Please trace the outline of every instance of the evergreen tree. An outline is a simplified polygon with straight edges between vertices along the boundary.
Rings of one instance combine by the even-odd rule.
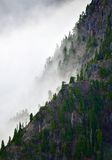
[[[22,126],[20,122],[19,125],[19,133],[22,129]]]
[[[4,140],[2,140],[1,145],[1,151],[4,151],[5,147]]]
[[[30,122],[32,122],[33,118],[33,114],[31,112],[30,117]]]
[[[70,79],[70,82],[69,83],[71,84],[75,82],[75,77],[72,76]]]
[[[7,145],[10,145],[11,143],[11,137],[9,135],[9,139]]]

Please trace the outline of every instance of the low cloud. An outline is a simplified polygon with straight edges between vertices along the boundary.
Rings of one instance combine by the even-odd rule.
[[[0,114],[1,112],[0,121],[0,140],[3,139],[7,140],[9,135],[13,135],[13,129],[18,124],[9,125],[9,119],[15,116],[17,112],[21,112],[22,109],[27,109],[29,113],[38,111],[38,104],[43,104],[48,97],[48,90],[51,89],[55,91],[60,84],[61,80],[58,76],[55,83],[50,83],[49,79],[53,79],[50,76],[45,82],[46,87],[42,87],[42,83],[37,83],[36,77],[39,77],[42,72],[47,57],[51,56],[54,54],[56,43],[60,44],[61,40],[65,34],[68,34],[69,30],[74,27],[75,23],[78,19],[79,15],[85,8],[86,4],[90,2],[90,0],[76,0],[72,1],[68,0],[63,1],[57,0],[31,0],[1,0],[0,3]],[[39,89],[41,89],[41,94],[39,94]]]

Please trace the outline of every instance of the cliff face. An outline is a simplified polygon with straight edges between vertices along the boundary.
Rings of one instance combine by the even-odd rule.
[[[57,64],[58,70],[58,74],[64,75],[65,77],[74,73],[74,68],[80,70],[80,73],[77,77],[77,82],[71,76],[69,84],[62,83],[61,89],[57,95],[55,94],[50,102],[47,102],[45,106],[41,107],[39,112],[33,117],[31,115],[31,121],[25,128],[19,125],[19,129],[15,129],[13,140],[10,139],[6,147],[2,142],[2,147],[0,153],[0,160],[45,160],[107,160],[111,160],[112,154],[112,84],[112,12],[112,5],[111,0],[93,0],[91,4],[87,7],[86,12],[81,15],[76,27],[77,33],[75,32],[64,39],[60,48],[47,65],[47,72],[51,71],[54,64]]]

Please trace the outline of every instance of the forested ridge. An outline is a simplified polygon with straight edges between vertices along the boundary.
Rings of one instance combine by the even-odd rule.
[[[66,76],[76,74],[78,75],[71,76],[68,85],[63,80],[59,94],[54,94],[52,100],[46,103],[45,106],[42,106],[36,115],[30,114],[30,123],[25,127],[20,123],[18,128],[15,129],[14,136],[10,138],[6,146],[2,140],[0,154],[0,160],[111,160],[112,154],[112,4],[111,0],[93,0],[90,5],[87,6],[86,11],[81,14],[79,20],[73,30],[73,33],[70,33],[68,37],[66,36],[63,40],[58,53],[48,61],[44,74],[48,73],[52,68],[53,65],[57,63],[57,69],[60,75]],[[77,71],[74,72],[75,68]]]

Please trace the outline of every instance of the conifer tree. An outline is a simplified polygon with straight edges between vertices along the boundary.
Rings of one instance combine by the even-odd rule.
[[[30,117],[30,122],[32,122],[33,118],[33,114],[31,112]]]
[[[2,140],[1,145],[1,151],[4,151],[5,147],[4,140]]]

